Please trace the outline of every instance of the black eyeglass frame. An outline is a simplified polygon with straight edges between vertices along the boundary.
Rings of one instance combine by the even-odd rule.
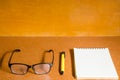
[[[52,65],[53,67],[54,57],[54,51],[53,50],[49,50],[45,52],[52,52],[52,61],[49,63],[44,63],[46,62],[34,64],[33,65],[29,65],[22,63],[11,63],[12,57],[15,52],[20,52],[22,50],[18,49],[14,49],[16,50],[13,50],[9,59],[8,64],[9,67],[11,71],[11,73],[19,75],[23,75],[27,73],[30,67],[31,68],[32,68],[35,74],[37,74],[34,69],[34,66],[41,64],[48,64],[50,67],[49,71],[45,73],[44,73],[38,75],[46,74],[50,72]],[[16,64],[24,65],[28,68],[27,69],[26,73],[20,74],[14,73],[11,68],[13,64],[14,66]]]

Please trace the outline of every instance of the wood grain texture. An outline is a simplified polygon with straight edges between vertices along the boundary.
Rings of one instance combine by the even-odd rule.
[[[75,80],[74,73],[74,68],[73,63],[74,65],[73,58],[73,49],[74,47],[87,48],[91,48],[95,47],[100,48],[106,47],[109,48],[110,52],[111,55],[117,71],[119,76],[120,76],[120,46],[119,48],[120,42],[120,37],[114,37],[110,36],[112,37],[0,37],[0,75],[0,80],[37,80],[71,80]],[[25,63],[31,65],[39,62],[39,61],[43,55],[40,55],[46,50],[53,49],[55,53],[54,55],[55,57],[53,66],[50,72],[51,73],[49,73],[45,75],[37,75],[33,73],[32,69],[30,69],[28,73],[24,75],[17,75],[11,74],[11,73],[8,67],[7,63],[10,56],[10,51],[17,48],[21,49],[21,52],[19,53],[15,53],[13,57],[12,62],[16,62]],[[59,58],[61,50],[66,52],[65,63],[65,70],[64,75],[60,75],[59,70]]]

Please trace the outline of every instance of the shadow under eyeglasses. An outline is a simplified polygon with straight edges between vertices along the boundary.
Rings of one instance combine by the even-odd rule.
[[[7,55],[12,53],[12,49],[11,51],[6,51],[2,56],[0,60],[0,69],[9,73],[11,73],[11,72],[8,66],[8,62],[10,55]],[[49,52],[47,51],[42,52],[44,53],[39,53],[41,57],[39,60],[40,61],[34,64],[41,63],[51,63],[53,56],[53,54],[49,54]],[[34,72],[30,69],[29,72],[32,73]],[[33,59],[31,58],[32,61],[36,60],[34,59],[36,58]],[[12,55],[15,55],[16,54],[17,56],[16,52],[15,54]],[[29,62],[29,59],[25,59],[28,60]],[[21,63],[23,63],[22,61]],[[18,57],[19,57],[19,56],[18,55]],[[13,58],[14,58],[14,57],[13,56]]]
[[[12,50],[10,51],[6,51],[2,56],[0,60],[0,69],[2,70],[10,73],[10,71],[8,65],[8,58],[9,60],[8,55],[9,54],[13,51]],[[6,63],[6,61],[7,61],[7,62]]]

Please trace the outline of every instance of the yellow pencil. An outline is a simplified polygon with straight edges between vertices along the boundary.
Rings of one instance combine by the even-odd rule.
[[[63,74],[65,70],[65,52],[61,52],[60,55],[61,60],[60,58],[61,62],[60,60],[61,63],[60,64],[60,74]]]

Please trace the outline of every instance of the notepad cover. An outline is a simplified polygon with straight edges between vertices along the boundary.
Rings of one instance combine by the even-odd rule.
[[[109,48],[74,48],[74,56],[75,74],[77,79],[98,79],[102,80],[100,79],[114,80],[118,80],[118,76],[114,65],[108,49]]]

